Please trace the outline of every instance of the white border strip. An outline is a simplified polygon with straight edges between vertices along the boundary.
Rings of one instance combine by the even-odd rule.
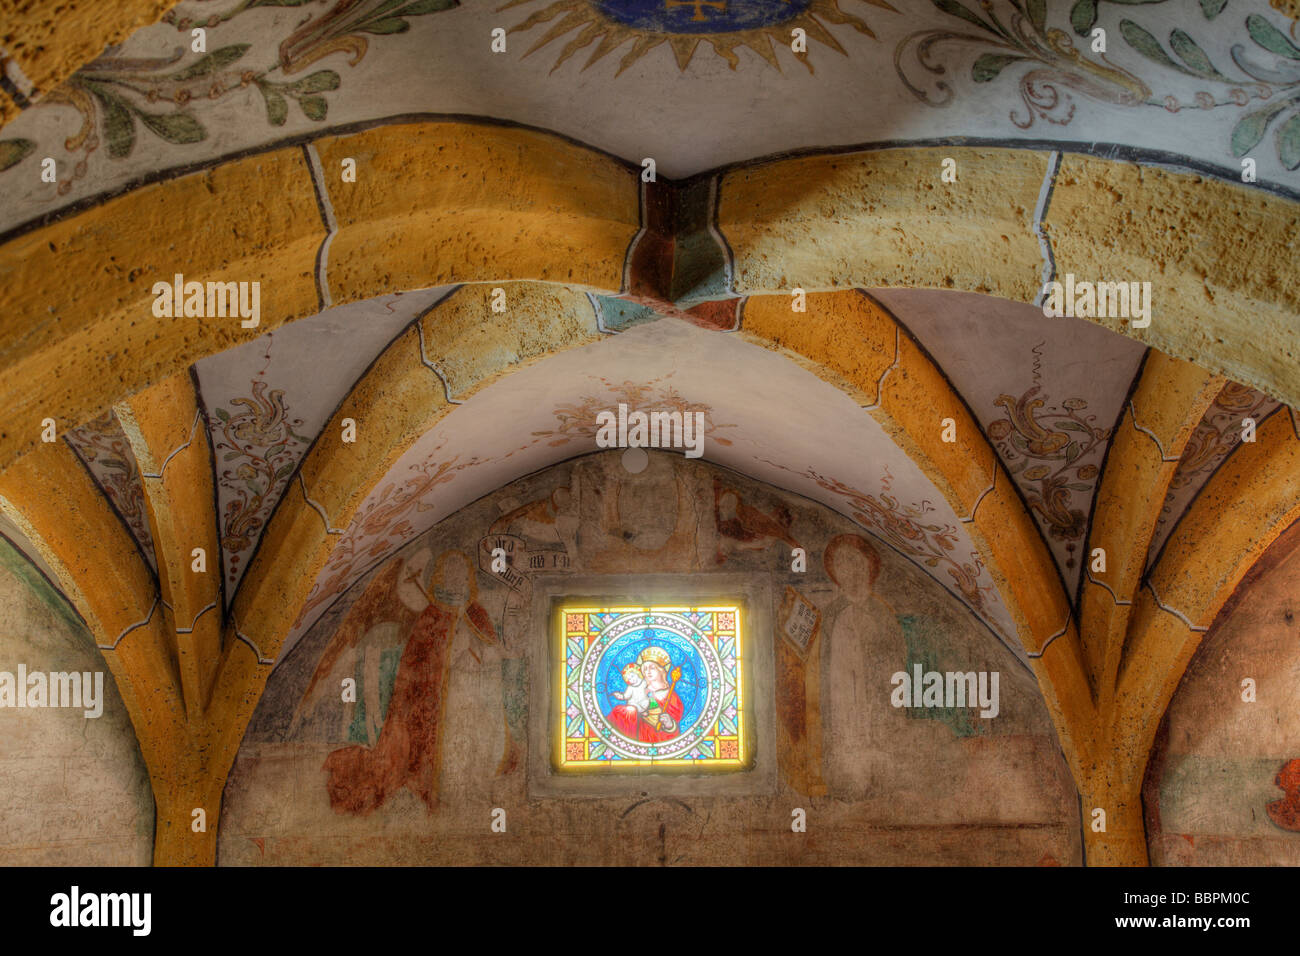
[[[316,280],[324,308],[332,307],[333,303],[327,276],[329,247],[338,231],[338,225],[326,185],[322,164],[314,143],[307,143],[304,148],[308,158],[312,177],[316,187],[316,192],[325,218],[328,231],[319,250]]]

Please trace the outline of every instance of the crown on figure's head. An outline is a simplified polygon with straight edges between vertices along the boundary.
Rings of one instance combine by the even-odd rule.
[[[653,661],[666,671],[671,664],[671,660],[670,656],[663,648],[656,646],[651,646],[642,651],[638,657],[637,662],[639,664],[649,661]]]

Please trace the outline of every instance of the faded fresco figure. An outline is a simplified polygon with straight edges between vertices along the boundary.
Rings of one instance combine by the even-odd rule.
[[[486,612],[478,602],[473,563],[462,551],[445,551],[434,566],[430,590],[425,591],[416,573],[411,572],[401,584],[414,584],[424,595],[426,605],[414,622],[396,673],[387,715],[375,746],[353,745],[333,752],[324,760],[330,804],[336,812],[368,815],[399,789],[408,788],[432,810],[437,808],[439,777],[442,763],[443,723],[448,687],[450,650],[459,622],[466,621],[472,634],[483,644],[495,644],[498,636]]]
[[[393,559],[366,585],[362,594],[346,612],[332,639],[325,647],[289,721],[286,739],[300,738],[304,732],[330,739],[372,745],[378,742],[397,667],[413,625],[429,604],[420,582],[426,575],[433,556],[429,548],[421,548],[403,557]],[[348,678],[355,680],[355,702],[343,701],[341,727],[335,690]]]
[[[823,707],[829,697],[830,745],[825,748],[831,785],[840,791],[857,792],[872,785],[877,775],[886,773],[889,747],[875,738],[888,726],[891,733],[897,726],[888,698],[887,675],[897,668],[895,662],[904,655],[906,644],[893,607],[874,590],[881,570],[881,559],[874,546],[861,534],[839,534],[826,543],[823,560],[827,574],[838,589],[838,595],[823,612],[824,627],[830,638],[824,666]]]

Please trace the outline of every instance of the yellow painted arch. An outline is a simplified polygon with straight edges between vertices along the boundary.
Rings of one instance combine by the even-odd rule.
[[[1204,175],[1040,149],[936,146],[904,147],[802,156],[739,166],[720,174],[715,225],[731,252],[732,290],[739,294],[887,287],[918,287],[980,292],[1022,302],[1035,302],[1050,276],[1074,275],[1077,281],[1150,281],[1151,325],[1135,329],[1126,318],[1093,319],[1100,324],[1300,407],[1300,287],[1294,278],[1296,235],[1300,234],[1300,202]],[[939,177],[945,157],[957,160],[957,182],[944,184]]]
[[[616,160],[548,134],[515,127],[444,121],[387,125],[234,159],[205,170],[143,186],[30,231],[18,232],[0,246],[0,285],[6,290],[6,308],[0,316],[0,401],[7,413],[0,435],[0,469],[36,445],[42,419],[53,416],[61,429],[84,423],[115,403],[183,371],[188,365],[323,308],[398,291],[467,282],[527,280],[556,282],[614,292],[622,288],[628,247],[640,229],[640,182],[633,171]],[[240,317],[155,316],[154,282],[172,282],[179,273],[188,281],[260,282],[260,325],[242,329]],[[356,182],[344,182],[342,159],[356,159]]]

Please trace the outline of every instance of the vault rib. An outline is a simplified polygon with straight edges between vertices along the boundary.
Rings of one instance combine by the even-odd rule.
[[[196,414],[190,430],[189,437],[184,443],[176,448],[166,456],[160,468],[158,473],[142,473],[143,478],[161,479],[162,478],[167,466],[174,457],[193,443],[195,431],[197,427],[202,414],[200,409]]]
[[[327,534],[343,534],[345,529],[336,529],[331,526],[327,515],[322,505],[310,498],[307,491],[301,472],[299,472],[299,479],[303,497],[307,504],[318,512],[325,526]]]
[[[1148,580],[1146,585],[1150,590],[1157,605],[1160,609],[1174,616],[1184,623],[1191,631],[1202,633],[1208,631],[1208,627],[1194,625],[1188,617],[1176,609],[1168,605],[1164,604],[1155,588],[1154,583]]]
[[[131,632],[149,623],[159,603],[159,599],[156,595],[154,601],[151,605],[148,615],[142,620],[124,629],[112,643],[108,645],[96,645],[100,650],[115,650],[122,640]]]

